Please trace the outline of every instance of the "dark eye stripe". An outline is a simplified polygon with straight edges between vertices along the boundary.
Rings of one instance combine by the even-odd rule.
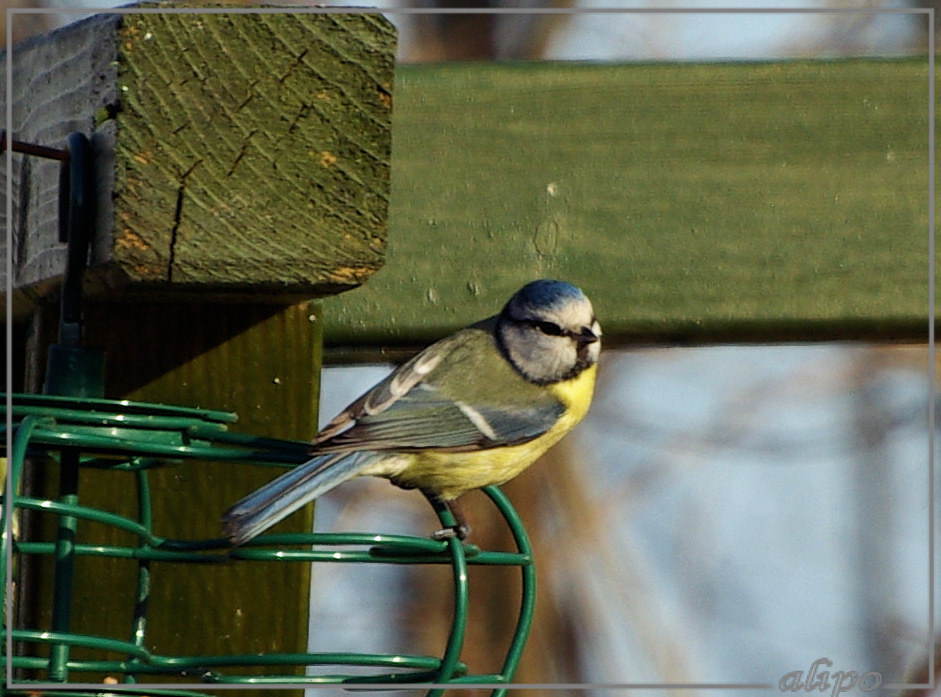
[[[534,321],[533,325],[542,332],[548,335],[555,336],[563,336],[568,333],[561,327],[554,323],[546,321]]]

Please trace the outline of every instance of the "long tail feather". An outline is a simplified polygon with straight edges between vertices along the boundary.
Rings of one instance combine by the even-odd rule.
[[[280,521],[307,503],[358,474],[381,456],[372,452],[353,452],[355,453],[321,455],[288,471],[237,502],[224,513],[221,525],[227,538],[236,545],[244,543]]]

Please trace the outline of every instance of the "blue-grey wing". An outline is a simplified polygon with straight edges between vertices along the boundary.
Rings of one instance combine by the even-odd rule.
[[[382,451],[410,451],[427,449],[472,450],[526,442],[540,436],[552,427],[564,411],[564,406],[547,390],[531,384],[514,371],[498,352],[489,331],[476,328],[462,331],[431,346],[400,367],[341,413],[314,440],[314,452],[363,449]]]
[[[522,443],[535,438],[549,430],[562,414],[564,407],[557,401],[528,406],[515,405],[469,404],[442,396],[434,388],[419,384],[380,413],[363,416],[350,428],[318,446],[316,450],[359,449],[404,451],[430,449],[466,450],[487,448]]]

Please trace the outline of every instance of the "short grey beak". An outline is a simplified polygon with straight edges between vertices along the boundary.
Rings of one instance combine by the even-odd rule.
[[[578,345],[587,345],[598,341],[600,337],[589,327],[582,327],[581,332],[574,337]]]

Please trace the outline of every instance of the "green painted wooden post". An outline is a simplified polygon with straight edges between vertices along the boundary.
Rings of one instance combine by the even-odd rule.
[[[234,411],[241,417],[232,430],[281,438],[308,439],[316,432],[319,379],[321,321],[316,303],[301,303],[287,307],[243,303],[229,313],[212,304],[146,303],[107,303],[91,305],[88,312],[88,339],[108,346],[108,389],[134,400],[217,408]],[[293,565],[233,565],[154,566],[148,628],[149,641],[159,650],[173,652],[249,653],[306,648],[309,569]],[[220,536],[220,515],[233,501],[278,473],[227,463],[201,462],[162,469],[151,473],[155,526],[169,537],[194,540]],[[107,508],[120,504],[134,513],[133,475],[127,474],[116,491],[113,475],[91,471],[83,476],[84,502]],[[77,603],[74,613],[76,628],[101,626],[95,602]],[[101,590],[95,587],[98,576],[89,569],[75,589],[79,597],[100,598]],[[311,508],[283,524],[285,530],[310,530]],[[117,613],[106,619],[118,633],[127,618]],[[88,565],[118,566],[107,560],[87,561]],[[171,340],[174,336],[187,338],[185,342]]]
[[[122,14],[101,14],[13,49],[13,137],[56,147],[76,129],[90,135],[96,155],[97,221],[86,285],[85,343],[107,350],[106,396],[235,411],[241,419],[234,429],[271,437],[308,439],[316,432],[322,320],[316,299],[358,286],[383,264],[389,188],[391,99],[396,32],[377,14],[259,13],[141,12],[134,7]],[[232,564],[205,567],[153,565],[147,642],[159,651],[210,654],[305,650],[309,571],[299,566]],[[32,338],[20,337],[33,386],[39,386],[65,255],[56,227],[58,175],[57,166],[15,155],[13,172],[16,261],[12,280],[14,319],[32,318]],[[227,506],[277,473],[218,463],[170,467],[152,474],[155,526],[169,538],[220,537],[219,518]],[[77,559],[71,611],[72,630],[128,638],[135,595],[131,566],[111,560]],[[137,506],[131,474],[82,471],[78,496],[83,503],[134,515]],[[112,533],[87,522],[78,534],[105,542]],[[49,614],[49,600],[33,596],[34,620]],[[286,529],[310,528],[310,511],[285,523]],[[70,680],[96,681],[104,675],[69,675]],[[39,584],[49,571],[40,565],[32,579]]]

